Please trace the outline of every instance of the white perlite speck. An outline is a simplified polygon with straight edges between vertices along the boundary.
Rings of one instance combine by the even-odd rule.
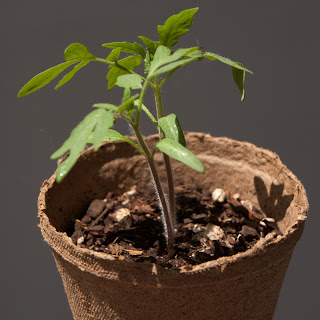
[[[220,188],[216,188],[212,193],[212,198],[214,202],[218,202],[221,203],[225,202],[226,198],[226,194],[225,190],[224,190]]]
[[[119,223],[121,225],[126,228],[130,228],[132,224],[132,219],[130,211],[128,208],[122,208],[115,211],[112,215],[115,221]]]
[[[233,195],[233,198],[239,201],[241,200],[240,194],[238,193],[237,193]]]
[[[137,191],[137,187],[135,186],[133,186],[130,190],[124,193],[123,192],[123,196],[124,200],[122,201],[122,205],[127,205],[130,201],[130,197],[134,195]]]
[[[81,237],[77,239],[77,245],[81,245],[84,241],[84,237],[82,235]]]
[[[242,200],[241,203],[244,207],[250,210],[253,210],[253,205],[251,201],[247,200]]]
[[[201,225],[197,224],[196,223],[193,227],[192,231],[195,233],[197,233],[201,232],[205,230],[205,227]]]
[[[126,195],[132,196],[133,195],[137,192],[137,186],[133,186],[130,190],[126,192]]]
[[[222,240],[225,236],[223,229],[219,226],[210,223],[208,224],[207,224],[203,233],[204,237],[205,237],[210,240]]]
[[[204,227],[204,230],[195,234],[193,237],[193,239],[198,241],[213,240],[211,241],[218,240],[222,240],[226,237],[225,236],[223,229],[219,226],[209,223]]]
[[[260,221],[259,224],[263,227],[267,227],[266,223],[264,221]]]

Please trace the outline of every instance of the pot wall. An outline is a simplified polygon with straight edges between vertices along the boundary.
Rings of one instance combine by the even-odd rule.
[[[90,149],[83,153],[80,159],[72,171],[61,184],[56,184],[53,176],[44,182],[39,198],[40,226],[45,239],[50,245],[63,281],[70,305],[75,319],[243,319],[272,319],[280,289],[295,245],[302,233],[308,205],[304,188],[294,175],[283,165],[276,154],[244,142],[239,142],[225,138],[214,138],[209,135],[198,133],[187,133],[186,137],[188,148],[202,160],[206,169],[205,175],[199,174],[176,161],[172,161],[176,184],[182,183],[205,187],[212,190],[216,187],[226,187],[233,193],[240,193],[242,198],[250,200],[265,211],[267,215],[276,219],[283,234],[275,239],[269,236],[261,240],[252,248],[245,252],[181,270],[170,270],[151,264],[128,263],[116,260],[111,256],[76,247],[66,233],[70,231],[74,220],[81,217],[92,199],[104,197],[107,191],[125,191],[136,183],[142,187],[151,181],[145,160],[130,145],[123,143],[106,143],[97,153]],[[150,136],[147,142],[152,145],[157,141],[156,136]],[[161,155],[156,158],[163,173]],[[138,183],[135,177],[139,177]]]

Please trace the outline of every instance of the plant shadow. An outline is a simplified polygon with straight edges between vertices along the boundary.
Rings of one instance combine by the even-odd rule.
[[[256,176],[254,178],[254,183],[256,191],[257,198],[261,209],[266,213],[268,217],[272,217],[277,221],[282,220],[284,216],[294,197],[294,194],[288,195],[283,195],[284,188],[284,184],[275,185],[277,184],[272,183],[270,187],[270,193],[269,193],[263,180],[260,177]]]

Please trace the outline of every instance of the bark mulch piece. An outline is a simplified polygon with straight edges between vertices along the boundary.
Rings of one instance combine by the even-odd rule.
[[[248,201],[241,201],[238,195],[233,198],[226,189],[226,200],[222,203],[214,202],[209,191],[200,189],[194,190],[184,185],[175,188],[177,217],[176,226],[176,242],[174,255],[168,259],[166,248],[165,234],[161,220],[161,214],[156,197],[151,190],[137,190],[135,187],[123,194],[117,195],[109,192],[104,200],[97,199],[92,202],[83,218],[75,221],[74,232],[71,237],[74,243],[81,247],[91,249],[96,251],[108,253],[121,260],[140,262],[148,261],[162,265],[168,268],[194,265],[242,252],[250,248],[261,238],[272,232],[275,237],[281,233],[274,219],[268,217]]]

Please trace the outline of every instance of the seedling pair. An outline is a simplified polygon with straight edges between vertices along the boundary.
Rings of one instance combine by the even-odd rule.
[[[252,73],[241,64],[211,52],[207,52],[198,47],[172,49],[177,43],[180,37],[188,32],[198,8],[184,10],[168,18],[164,24],[157,27],[159,40],[155,41],[143,36],[139,37],[144,46],[138,43],[120,42],[107,43],[102,46],[112,50],[106,58],[99,58],[95,56],[83,45],[79,43],[73,43],[66,48],[64,55],[66,61],[35,76],[19,92],[18,97],[22,97],[35,91],[46,85],[68,68],[73,66],[72,70],[65,74],[55,88],[55,90],[69,82],[77,72],[90,63],[95,62],[107,64],[109,68],[107,76],[109,91],[116,86],[123,88],[123,96],[121,105],[105,103],[93,104],[94,110],[89,113],[72,132],[70,136],[57,151],[52,154],[51,158],[56,159],[69,152],[68,157],[60,163],[56,177],[57,182],[61,182],[75,164],[80,153],[85,150],[87,144],[92,144],[97,151],[104,141],[124,141],[130,144],[140,152],[146,159],[149,165],[159,199],[162,212],[169,254],[173,250],[175,239],[175,208],[173,178],[170,162],[170,157],[183,163],[199,173],[204,173],[205,169],[200,160],[187,148],[182,129],[176,115],[172,114],[164,116],[161,92],[163,86],[172,74],[184,66],[192,62],[205,59],[216,60],[232,67],[233,78],[241,93],[241,102],[245,97],[245,72]],[[140,130],[140,120],[141,112],[145,112],[154,124],[159,133],[159,141],[152,150],[146,144]],[[154,154],[159,149],[163,154],[166,169],[168,189],[168,202],[165,195],[154,160]],[[134,131],[138,144],[116,131],[111,129],[118,118],[124,119]],[[156,118],[143,102],[148,86],[153,90],[155,100]],[[134,71],[140,64],[144,64],[144,74],[140,75]],[[127,54],[125,58],[120,58],[120,54]]]

